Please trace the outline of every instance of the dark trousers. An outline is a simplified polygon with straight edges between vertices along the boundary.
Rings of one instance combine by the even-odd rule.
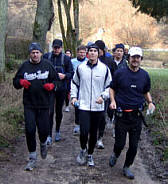
[[[123,113],[123,116],[121,117],[117,117],[116,115],[115,133],[115,137],[114,152],[117,158],[120,154],[124,147],[125,146],[127,133],[129,134],[129,147],[127,151],[124,166],[128,167],[133,164],[133,162],[135,158],[137,152],[138,144],[139,141],[142,128],[142,118],[137,114],[139,113],[131,112],[126,112],[128,113]]]
[[[67,90],[66,92],[65,103],[66,106],[69,106],[70,93],[71,92]]]
[[[66,90],[62,91],[56,91],[55,94],[55,105],[56,119],[55,117],[56,123],[56,132],[59,132],[60,131],[60,127],[63,116],[63,112],[62,111],[66,95]]]
[[[70,96],[71,84],[71,80],[67,80],[67,88],[66,90],[65,103],[67,107],[69,104]]]
[[[55,117],[56,125],[56,132],[59,132],[60,128],[63,115],[62,110],[63,107],[66,94],[66,90],[62,91],[57,91],[51,94],[50,99],[50,121],[49,119],[50,124],[50,128],[49,135],[52,137],[53,120],[54,114],[54,106],[55,104],[55,109],[56,119]]]
[[[55,92],[53,92],[52,94],[51,92],[50,99],[49,116],[49,134],[52,138],[52,133],[53,123],[54,111],[55,97]]]
[[[78,125],[79,125],[79,111],[78,107],[75,107],[75,124]]]
[[[80,132],[80,140],[81,148],[83,149],[87,148],[86,147],[88,141],[88,154],[93,154],[94,150],[97,140],[97,132],[100,121],[103,115],[103,112],[86,111],[80,110],[79,111]],[[88,139],[88,135],[89,137],[89,142]]]
[[[54,111],[54,106],[55,104],[56,119],[55,117],[56,123],[56,132],[59,132],[62,119],[63,116],[63,112],[62,111],[65,99],[66,94],[66,90],[61,90],[63,91],[57,91],[53,93],[52,94],[50,97],[50,116],[49,120],[50,128],[49,135],[52,136],[53,121]]]
[[[102,138],[104,134],[105,127],[106,123],[105,116],[105,111],[102,116],[102,118],[99,124],[98,135],[98,139]]]
[[[98,139],[102,138],[104,134],[106,122],[106,114],[109,101],[107,99],[105,102],[105,109],[101,120],[99,124],[98,135]]]
[[[45,143],[46,140],[49,133],[49,109],[36,109],[24,107],[25,126],[26,139],[29,152],[33,152],[36,151],[36,126],[37,126],[39,137],[39,139],[41,143]]]

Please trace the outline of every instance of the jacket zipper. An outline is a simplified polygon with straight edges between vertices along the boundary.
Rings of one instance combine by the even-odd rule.
[[[93,74],[92,69],[91,67],[91,93],[90,106],[90,110],[91,112],[92,102],[92,72]]]

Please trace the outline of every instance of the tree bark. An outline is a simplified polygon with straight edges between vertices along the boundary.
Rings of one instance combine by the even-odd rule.
[[[74,51],[73,42],[74,38],[73,33],[72,35],[73,29],[71,17],[70,11],[72,2],[73,1],[69,0],[68,4],[67,1],[68,0],[62,0],[64,6],[66,17],[67,23],[66,36],[67,48],[65,49],[71,49],[73,53]]]
[[[71,49],[75,58],[76,54],[76,48],[78,43],[79,37],[79,0],[73,0],[73,8],[74,20],[72,23],[71,10],[72,0],[57,0],[58,8],[59,19],[60,27],[64,44],[64,49]],[[65,31],[65,27],[63,22],[62,13],[62,12],[61,1],[63,4],[66,16],[67,25],[66,34]]]
[[[74,20],[75,32],[75,36],[77,42],[79,39],[79,0],[73,0],[73,6]],[[76,44],[77,46],[77,43]]]
[[[33,41],[38,42],[40,43],[43,50],[45,49],[45,44],[47,31],[49,31],[51,27],[54,17],[54,12],[53,1],[51,0],[37,0],[37,7],[35,20],[33,34]]]
[[[0,0],[0,82],[4,81],[5,77],[5,49],[6,33],[7,23],[8,7],[8,0]]]
[[[58,0],[57,3],[58,7],[58,11],[59,21],[61,32],[64,45],[65,48],[69,47],[67,46],[67,42],[65,32],[63,20],[62,13],[61,0]]]

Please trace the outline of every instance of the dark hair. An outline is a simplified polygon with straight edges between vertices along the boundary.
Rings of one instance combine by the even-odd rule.
[[[115,53],[115,50],[119,48],[123,49],[124,52],[124,44],[120,43],[118,44],[116,44],[114,50]]]
[[[99,47],[95,44],[93,44],[89,46],[88,49],[88,53],[90,49],[93,48],[97,49],[97,50],[99,54]]]
[[[97,40],[95,43],[99,48],[100,49],[104,51],[105,49],[105,45],[104,41],[100,40]]]
[[[72,55],[72,51],[70,49],[66,49],[65,52],[66,54],[66,52],[70,52]]]
[[[86,52],[86,46],[82,45],[81,45],[77,47],[77,52],[81,50],[85,50]]]

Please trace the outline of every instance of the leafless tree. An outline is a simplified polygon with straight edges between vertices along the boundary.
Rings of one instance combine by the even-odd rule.
[[[8,6],[8,0],[1,0],[0,3],[0,81],[3,81],[5,77],[5,42],[6,34],[7,22]]]
[[[45,48],[46,36],[47,32],[50,30],[54,17],[54,13],[53,0],[37,0],[37,7],[35,20],[33,34],[33,41],[36,41],[40,43],[43,49]]]

